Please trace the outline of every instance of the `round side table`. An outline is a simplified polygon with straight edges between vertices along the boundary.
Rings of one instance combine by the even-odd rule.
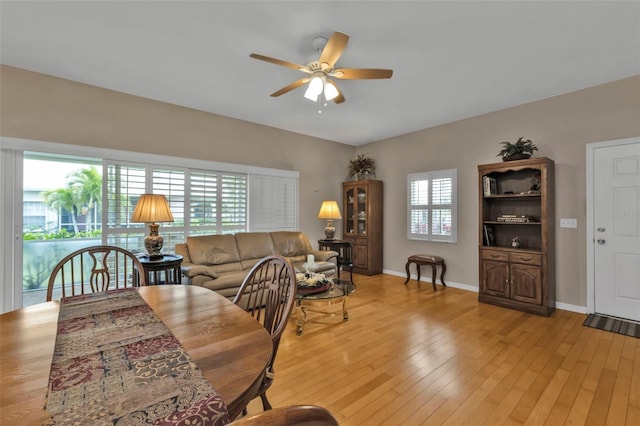
[[[148,285],[165,284],[181,284],[181,265],[183,258],[181,255],[171,254],[165,254],[158,258],[151,258],[147,255],[140,256],[138,257],[145,272]]]

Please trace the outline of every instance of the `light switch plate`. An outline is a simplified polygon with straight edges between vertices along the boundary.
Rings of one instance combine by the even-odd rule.
[[[573,218],[561,218],[560,221],[560,228],[577,228],[577,219]]]

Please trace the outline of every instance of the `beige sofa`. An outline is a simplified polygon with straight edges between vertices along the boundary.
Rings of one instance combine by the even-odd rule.
[[[215,291],[230,299],[234,298],[245,277],[254,265],[265,256],[273,254],[279,254],[290,260],[297,269],[301,269],[301,265],[306,262],[308,255],[313,255],[317,266],[314,270],[327,276],[334,276],[336,272],[336,258],[338,253],[334,251],[322,251],[313,249],[307,237],[302,232],[282,231],[276,232],[254,232],[218,235],[193,236],[187,237],[187,243],[176,244],[175,249],[176,254],[183,255],[182,272],[190,284],[205,287]]]

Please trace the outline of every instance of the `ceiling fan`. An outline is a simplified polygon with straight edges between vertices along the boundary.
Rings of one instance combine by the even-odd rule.
[[[335,64],[341,55],[347,44],[349,36],[336,30],[328,40],[323,37],[318,37],[313,40],[314,48],[321,52],[318,61],[312,61],[305,65],[301,65],[254,53],[250,54],[250,57],[304,72],[310,76],[297,80],[271,94],[272,97],[277,97],[308,83],[310,83],[305,93],[305,98],[318,102],[333,100],[337,104],[344,102],[345,98],[339,87],[331,78],[340,79],[390,79],[394,70],[367,68],[335,68]]]

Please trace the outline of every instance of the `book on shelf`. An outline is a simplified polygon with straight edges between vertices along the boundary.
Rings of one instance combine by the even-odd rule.
[[[484,195],[485,197],[498,194],[497,193],[497,183],[496,179],[488,176],[483,176],[483,185]]]
[[[537,222],[536,218],[530,216],[520,215],[506,214],[502,214],[497,217],[497,221],[499,222],[520,223],[524,223]]]
[[[493,227],[489,225],[483,225],[484,235],[484,245],[487,246],[494,246],[495,244],[495,236]]]

